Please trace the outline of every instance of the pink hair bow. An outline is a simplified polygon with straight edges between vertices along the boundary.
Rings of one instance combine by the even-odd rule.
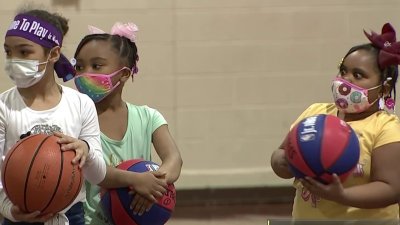
[[[135,42],[136,40],[136,32],[139,30],[137,26],[133,23],[126,23],[116,22],[111,29],[110,35],[116,35],[127,38],[132,42]],[[90,35],[91,34],[102,34],[106,33],[106,32],[96,27],[89,25],[88,27]]]
[[[374,46],[380,49],[380,54],[379,52],[378,60],[379,66],[383,69],[391,65],[396,65],[400,64],[400,42],[396,42],[396,33],[394,29],[390,23],[386,23],[382,28],[382,34],[378,34],[372,31],[369,35],[364,29],[364,33]]]

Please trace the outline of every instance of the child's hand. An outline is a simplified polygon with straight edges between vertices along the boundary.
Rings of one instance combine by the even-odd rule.
[[[134,215],[138,214],[140,217],[145,211],[147,212],[149,211],[154,203],[155,202],[151,201],[137,193],[133,190],[132,190],[128,193],[135,196],[134,197],[131,203],[130,209],[131,208],[133,211]]]
[[[300,179],[301,182],[304,187],[312,193],[322,198],[340,203],[345,197],[344,193],[344,189],[341,182],[339,177],[335,174],[333,174],[333,180],[330,184],[324,185],[326,184],[321,183],[310,177],[305,177],[305,179]]]
[[[54,216],[51,214],[44,215],[40,215],[40,212],[36,211],[36,212],[29,213],[25,213],[20,210],[18,206],[13,205],[11,209],[11,213],[14,218],[18,221],[20,221],[32,223],[36,222],[43,223],[47,221],[51,218]]]
[[[131,204],[131,208],[134,214],[138,214],[140,217],[145,211],[149,211],[154,203],[157,202],[157,199],[162,197],[166,193],[166,189],[168,186],[166,182],[165,177],[166,173],[159,171],[150,171],[152,172],[140,173],[142,177],[140,182],[135,182],[140,185],[136,185],[129,193],[134,194],[134,198]]]
[[[134,191],[147,199],[153,203],[157,201],[157,199],[162,197],[166,192],[166,189],[168,186],[164,178],[165,174],[160,172],[155,171],[155,172],[136,173],[134,178],[130,178],[130,181],[131,185],[129,185]]]
[[[89,149],[87,143],[81,140],[63,134],[59,132],[54,132],[54,135],[60,138],[58,141],[59,144],[61,144],[61,150],[64,151],[74,150],[76,154],[75,158],[72,161],[73,165],[79,163],[79,167],[82,168],[84,165],[88,155]]]

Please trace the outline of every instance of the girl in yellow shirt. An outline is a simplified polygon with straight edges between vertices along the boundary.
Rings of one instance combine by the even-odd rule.
[[[395,32],[392,26],[388,23],[383,26],[381,35],[374,33],[369,34],[364,31],[371,43],[352,47],[344,58],[340,65],[339,73],[333,81],[332,88],[334,103],[317,103],[312,105],[304,111],[294,124],[306,117],[318,114],[328,114],[337,116],[347,122],[356,131],[360,144],[360,158],[358,164],[353,173],[345,182],[341,183],[340,179],[335,174],[333,183],[325,185],[309,177],[302,179],[295,179],[294,184],[296,191],[292,214],[294,220],[342,220],[397,221],[399,211],[398,204],[400,189],[400,143],[400,125],[398,117],[383,110],[385,105],[389,108],[394,108],[395,86],[398,75],[398,65],[400,61],[400,42],[396,42]],[[293,174],[289,170],[284,150],[287,140],[286,138],[279,148],[272,153],[271,160],[271,165],[275,173],[280,177],[287,179],[293,178]],[[360,98],[351,98],[356,95]]]

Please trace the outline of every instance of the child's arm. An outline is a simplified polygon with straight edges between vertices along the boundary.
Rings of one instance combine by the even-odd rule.
[[[87,143],[83,143],[81,140],[79,143],[82,148],[88,148],[88,152],[85,164],[82,171],[86,180],[93,184],[98,184],[105,178],[106,174],[106,164],[104,160],[101,146],[100,135],[100,130],[97,113],[94,103],[88,96],[82,94],[81,101],[81,109],[82,127],[78,139],[83,140]]]
[[[161,197],[166,191],[167,185],[164,180],[158,178],[165,175],[160,171],[140,173],[132,172],[119,169],[113,167],[107,166],[107,170],[106,175],[103,181],[98,184],[100,186],[104,188],[108,188],[131,187],[137,192],[145,197],[149,200],[153,202],[157,201],[156,199]]]
[[[13,205],[9,199],[7,197],[3,189],[1,189],[0,192],[0,212],[2,216],[12,221],[16,222],[16,219],[12,216],[11,209]]]
[[[154,146],[156,151],[162,162],[161,166],[158,170],[166,173],[166,179],[167,183],[173,183],[179,178],[183,162],[179,151],[169,131],[168,127],[165,123],[154,131],[152,137]]]
[[[287,141],[287,137],[286,137],[282,144],[279,147],[279,148],[274,151],[271,156],[271,166],[273,170],[278,176],[282,178],[287,179],[293,178],[293,175],[289,168],[288,163],[286,158],[284,149]]]
[[[38,222],[43,223],[51,219],[53,216],[52,214],[42,215],[40,215],[40,212],[25,213],[20,210],[17,206],[14,206],[8,198],[3,190],[1,190],[0,193],[0,202],[1,214],[6,218],[14,222],[17,222],[22,221],[31,223]]]

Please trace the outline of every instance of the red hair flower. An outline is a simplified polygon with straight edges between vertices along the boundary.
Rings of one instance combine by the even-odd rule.
[[[364,33],[374,46],[381,50],[380,51],[378,57],[378,63],[381,69],[385,68],[392,65],[396,65],[400,64],[400,42],[396,42],[396,33],[394,29],[390,23],[386,23],[382,28],[382,32],[380,35],[372,31],[369,35],[364,29]]]

